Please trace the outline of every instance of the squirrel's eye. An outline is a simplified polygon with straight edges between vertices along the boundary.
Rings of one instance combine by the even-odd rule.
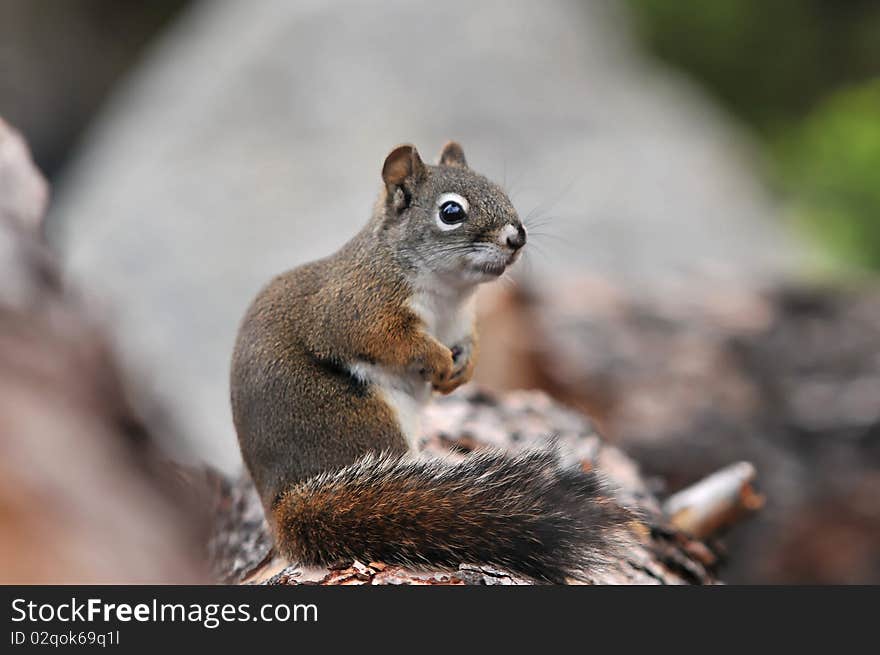
[[[465,220],[466,214],[463,207],[455,201],[450,200],[443,203],[439,210],[440,217],[443,222],[449,224],[454,224],[459,223]]]
[[[439,228],[445,231],[454,229],[461,226],[467,219],[468,204],[466,198],[454,193],[444,193],[438,198],[437,205],[437,224]]]

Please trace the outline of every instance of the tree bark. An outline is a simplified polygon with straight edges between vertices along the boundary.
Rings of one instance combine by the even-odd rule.
[[[500,447],[513,450],[542,445],[553,434],[567,463],[600,471],[617,489],[620,502],[639,511],[643,518],[630,545],[621,556],[602,569],[586,572],[586,581],[595,584],[708,584],[718,582],[715,573],[720,557],[716,547],[696,539],[676,528],[663,512],[635,463],[617,448],[603,441],[587,418],[556,403],[541,392],[513,392],[496,396],[472,386],[460,392],[437,400],[425,410],[422,451],[430,455],[461,455],[486,447]],[[256,492],[247,476],[234,480],[212,475],[216,490],[215,529],[210,548],[215,575],[223,581],[284,585],[307,584],[337,585],[368,584],[527,584],[531,582],[499,570],[463,564],[457,571],[416,571],[380,563],[356,562],[339,569],[304,569],[272,552],[271,539]]]

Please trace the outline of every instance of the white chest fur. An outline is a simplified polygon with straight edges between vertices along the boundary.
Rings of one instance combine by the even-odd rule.
[[[472,289],[465,292],[423,289],[416,292],[410,300],[410,307],[420,316],[426,327],[427,332],[443,344],[451,346],[459,342],[470,334],[472,328],[474,316],[474,295]]]
[[[372,386],[395,412],[411,451],[417,450],[420,433],[420,417],[422,408],[429,401],[431,394],[430,383],[424,381],[417,372],[401,373],[376,364],[355,363],[350,366],[351,374]],[[440,342],[450,347],[466,338],[471,333],[474,316],[474,301],[472,291],[451,293],[439,292],[429,289],[419,289],[410,300],[410,307],[422,320],[428,333]]]

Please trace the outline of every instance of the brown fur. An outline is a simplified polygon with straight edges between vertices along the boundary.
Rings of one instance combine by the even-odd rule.
[[[272,521],[281,550],[306,563],[327,563],[343,557],[454,566],[458,562],[493,562],[535,577],[556,580],[595,554],[602,523],[589,525],[598,486],[592,478],[559,470],[553,457],[475,459],[465,465],[417,464],[400,459],[409,449],[398,416],[378,387],[353,372],[357,366],[374,367],[410,379],[418,375],[440,392],[448,393],[472,377],[477,347],[476,331],[456,343],[439,343],[410,304],[427,283],[465,296],[480,282],[490,279],[515,259],[519,246],[499,245],[504,229],[513,225],[524,243],[525,232],[504,191],[468,168],[460,145],[451,142],[442,149],[439,166],[426,166],[413,146],[399,146],[388,155],[383,168],[384,191],[369,223],[337,253],[278,276],[258,296],[244,317],[233,356],[231,383],[232,408],[242,454]],[[452,193],[467,199],[467,220],[449,230],[440,221],[438,199]],[[480,476],[489,471],[496,480],[492,487]]]
[[[603,563],[613,546],[615,533],[622,533],[631,516],[612,502],[596,475],[560,468],[554,451],[550,450],[511,455],[486,451],[457,464],[441,460],[417,461],[392,456],[368,457],[339,471],[323,474],[291,488],[280,498],[274,513],[276,534],[285,535],[281,545],[286,555],[298,561],[329,564],[357,559],[413,566],[456,567],[461,563],[501,566],[536,579],[559,583],[570,577],[581,578],[592,568]]]

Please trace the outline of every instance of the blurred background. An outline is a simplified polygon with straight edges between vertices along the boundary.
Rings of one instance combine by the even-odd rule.
[[[479,382],[496,389],[540,388],[595,417],[607,437],[633,455],[665,495],[738,458],[755,462],[768,502],[764,512],[729,537],[730,563],[721,575],[727,582],[880,582],[880,181],[880,4],[869,0],[684,0],[432,2],[221,1],[3,0],[0,4],[0,116],[23,133],[53,190],[45,229],[63,274],[107,333],[124,377],[132,413],[179,458],[235,471],[240,465],[228,402],[228,364],[238,322],[252,296],[273,274],[336,249],[366,221],[379,188],[383,157],[398,142],[414,142],[427,159],[450,137],[463,143],[471,166],[503,184],[532,231],[528,252],[512,283],[485,290]]]

